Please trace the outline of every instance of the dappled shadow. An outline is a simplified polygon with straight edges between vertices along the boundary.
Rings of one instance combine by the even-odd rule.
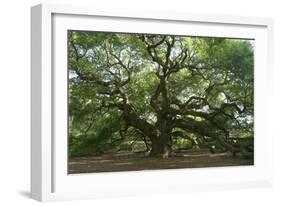
[[[123,171],[153,170],[154,169],[166,169],[189,168],[209,167],[228,166],[253,165],[253,159],[244,159],[240,157],[234,157],[229,153],[217,153],[213,154],[208,152],[201,152],[177,154],[177,156],[173,156],[165,159],[153,157],[144,157],[144,155],[131,152],[119,152],[121,153],[109,154],[104,155],[97,157],[90,157],[76,158],[70,159],[69,164],[69,174],[80,173],[106,172]]]

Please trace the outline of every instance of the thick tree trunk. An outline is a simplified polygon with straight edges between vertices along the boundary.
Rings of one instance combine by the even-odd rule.
[[[150,154],[151,157],[157,157],[168,158],[170,156],[171,152],[171,144],[167,137],[159,136],[153,137],[152,139],[151,137],[152,147]]]
[[[151,139],[152,145],[151,156],[158,156],[163,158],[167,158],[170,156],[171,152],[171,133],[172,129],[169,126],[167,119],[160,114],[158,114],[158,120],[155,128],[153,134],[154,134],[152,138]]]
[[[151,156],[156,156],[164,158],[168,158],[170,156],[171,152],[171,142],[172,128],[169,119],[163,109],[167,105],[162,105],[161,107],[162,109],[157,111],[157,121],[154,128],[152,137],[150,138],[152,143],[152,149],[150,155]]]
[[[167,117],[159,112],[157,115],[157,122],[155,126],[150,124],[144,120],[139,117],[132,109],[130,105],[125,105],[122,109],[124,112],[124,117],[127,124],[136,128],[149,138],[152,144],[151,146],[151,150],[149,154],[149,156],[166,158],[170,156],[171,152],[171,134],[172,128],[169,126],[171,126],[168,122]]]

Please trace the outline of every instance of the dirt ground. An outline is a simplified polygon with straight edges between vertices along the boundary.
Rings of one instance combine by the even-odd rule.
[[[120,153],[106,154],[101,156],[89,157],[73,158],[69,159],[68,168],[68,174],[83,173],[108,172],[125,171],[135,171],[144,170],[165,169],[189,168],[212,167],[235,166],[246,165],[253,165],[254,162],[253,159],[244,159],[240,157],[234,157],[229,153],[222,153],[212,154],[208,152],[192,152],[177,154],[170,157],[166,159],[149,157],[145,157],[143,153],[121,152]]]

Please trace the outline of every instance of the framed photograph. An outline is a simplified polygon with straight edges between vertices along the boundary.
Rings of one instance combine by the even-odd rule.
[[[272,20],[267,18],[222,16],[169,12],[133,11],[46,4],[42,4],[31,8],[32,72],[32,100],[31,190],[32,198],[42,201],[107,197],[129,195],[184,192],[253,187],[268,187],[272,185],[273,145],[273,136],[269,129],[269,112],[271,80],[273,75],[272,68]]]

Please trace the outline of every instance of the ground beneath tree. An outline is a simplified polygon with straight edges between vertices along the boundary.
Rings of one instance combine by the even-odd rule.
[[[234,157],[229,153],[218,153],[214,154],[207,152],[187,152],[176,154],[166,159],[151,157],[145,157],[144,153],[122,152],[107,154],[99,156],[92,157],[70,158],[68,166],[68,174],[83,173],[105,172],[126,171],[135,171],[144,170],[165,169],[190,168],[210,167],[231,166],[249,165],[253,165],[253,159],[244,159],[240,157]]]

